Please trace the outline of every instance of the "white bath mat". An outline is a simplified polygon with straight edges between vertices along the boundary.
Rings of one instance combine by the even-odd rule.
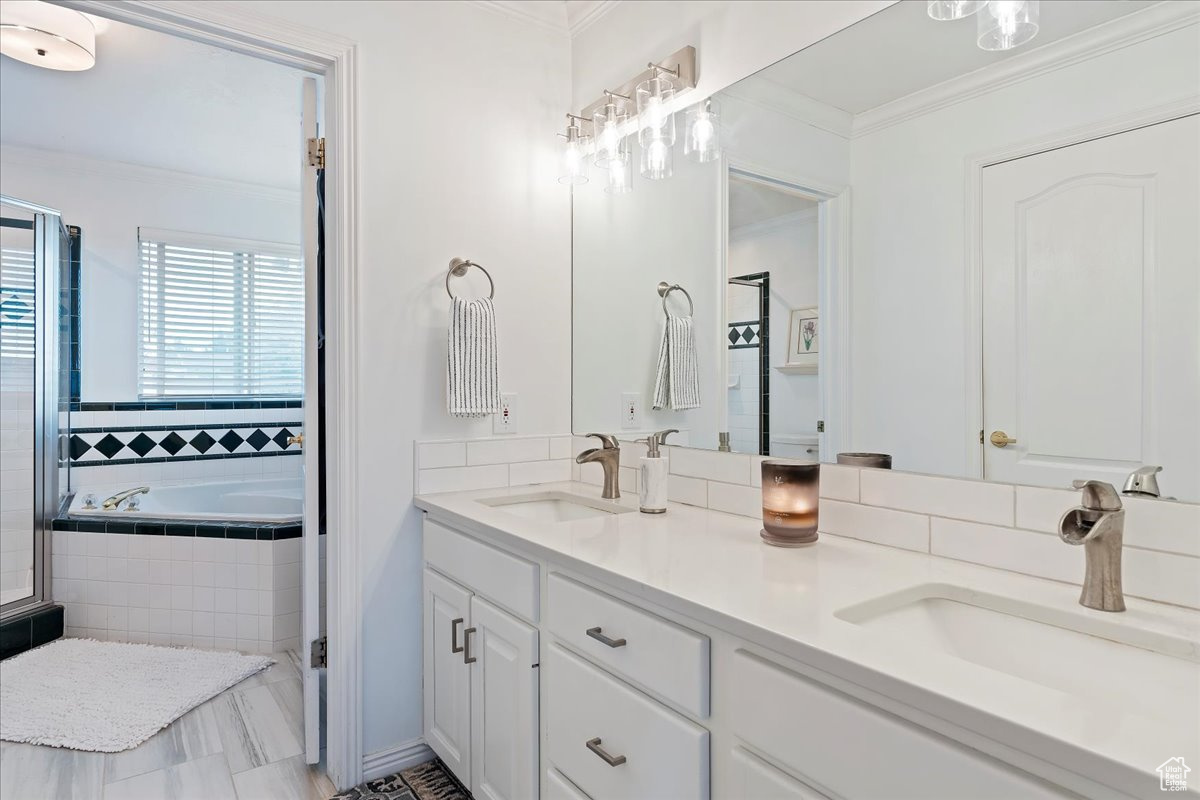
[[[0,662],[0,739],[89,751],[118,752],[135,747],[191,709],[274,663],[271,658],[228,652],[79,639],[62,639]]]

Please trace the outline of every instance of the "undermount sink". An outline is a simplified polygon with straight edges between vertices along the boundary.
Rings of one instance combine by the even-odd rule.
[[[1093,615],[1101,612],[1068,611],[949,585],[922,585],[838,611],[836,617],[871,630],[901,637],[908,649],[940,652],[1094,702],[1169,714],[1183,708],[1196,708],[1200,698],[1200,644],[1190,640],[1117,624]]]
[[[480,500],[482,504],[500,509],[508,513],[528,519],[545,522],[567,522],[595,517],[626,513],[634,510],[606,500],[589,498],[565,492],[542,492],[535,494],[499,497]]]

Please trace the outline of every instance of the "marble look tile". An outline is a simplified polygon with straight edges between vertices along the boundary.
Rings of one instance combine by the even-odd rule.
[[[267,685],[227,692],[217,697],[213,702],[225,754],[231,772],[238,773],[303,753],[299,739],[293,731]]]
[[[336,793],[336,789],[326,776],[317,769],[306,764],[303,756],[297,756],[236,774],[233,779],[238,797],[242,800],[325,800]]]
[[[303,740],[304,726],[303,690],[301,680],[297,678],[287,678],[269,683],[267,687],[282,713],[290,729],[298,740]]]
[[[104,779],[106,783],[112,783],[221,752],[222,745],[217,729],[212,703],[206,703],[189,712],[149,739],[131,750],[106,755]]]
[[[58,800],[92,800],[102,796],[104,754],[9,742],[0,742],[0,798],[18,800],[26,798],[54,798]]]
[[[236,795],[227,763],[224,755],[218,753],[210,756],[176,765],[105,785],[103,796],[104,800],[236,800]]]

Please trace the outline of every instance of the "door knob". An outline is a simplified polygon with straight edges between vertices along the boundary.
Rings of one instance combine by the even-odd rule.
[[[1018,439],[1010,438],[1003,430],[995,430],[990,436],[990,441],[993,446],[1000,448],[1006,447],[1007,445],[1016,443]]]

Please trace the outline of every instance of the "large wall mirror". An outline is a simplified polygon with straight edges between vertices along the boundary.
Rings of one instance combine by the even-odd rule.
[[[680,429],[669,441],[693,447],[834,461],[840,451],[890,453],[895,469],[1048,486],[1069,486],[1074,478],[1099,478],[1121,486],[1138,467],[1159,466],[1162,495],[1200,502],[1200,4],[1193,2],[1042,2],[1036,38],[1011,50],[982,50],[974,20],[935,21],[922,1],[905,0],[708,98],[684,96],[676,120],[682,139],[687,109],[708,99],[719,116],[720,158],[699,164],[674,146],[668,179],[641,178],[635,134],[631,191],[613,191],[601,168],[573,192],[573,426],[576,433],[609,432],[631,440],[660,429]],[[693,339],[694,364],[684,355],[660,375],[665,330],[669,349]]]

